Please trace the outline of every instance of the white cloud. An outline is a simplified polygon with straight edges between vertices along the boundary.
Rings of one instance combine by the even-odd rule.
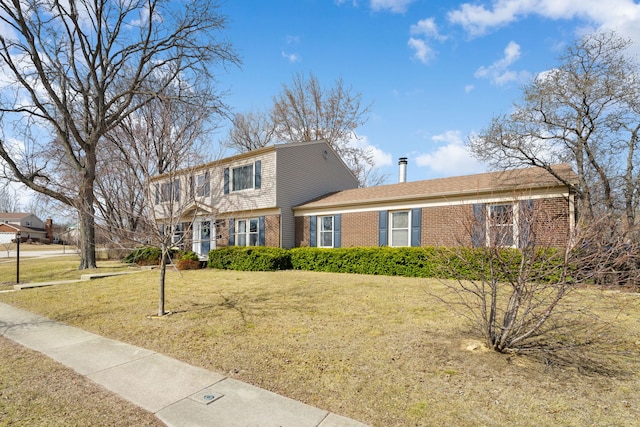
[[[301,61],[301,57],[297,54],[293,53],[290,54],[283,51],[281,51],[281,53],[282,57],[288,60],[289,62],[294,63],[299,62]]]
[[[440,40],[444,40],[447,38],[440,34],[436,23],[434,18],[427,18],[419,21],[415,24],[410,26],[410,34],[418,36],[423,36],[433,38]]]
[[[416,159],[417,166],[427,168],[439,176],[448,176],[465,175],[482,172],[486,169],[478,160],[474,159],[466,149],[459,130],[452,130],[432,137],[432,140],[437,143],[442,143],[445,145],[440,145],[433,151],[419,155]]]
[[[465,93],[469,93],[473,91],[475,88],[475,86],[471,84],[469,84],[464,87],[464,89]]]
[[[163,19],[158,10],[154,8],[153,15],[148,5],[144,5],[140,10],[139,19],[133,19],[129,24],[136,27],[142,27],[147,26],[151,17],[154,22],[162,22]]]
[[[370,4],[372,9],[375,11],[388,10],[394,13],[405,13],[410,5],[415,0],[371,0]]]
[[[360,149],[365,149],[372,157],[376,168],[392,165],[392,158],[391,154],[385,152],[379,148],[371,144],[367,136],[359,136],[353,135],[349,143],[352,147]]]
[[[479,36],[500,27],[505,26],[531,15],[535,15],[554,20],[561,20],[579,19],[595,25],[599,29],[616,29],[622,34],[640,41],[640,35],[637,30],[640,20],[640,4],[632,0],[584,0],[580,1],[570,0],[493,0],[489,7],[475,3],[464,3],[458,8],[448,13],[448,18],[451,23],[461,25],[470,36]]]
[[[489,66],[488,67],[482,66],[476,70],[475,75],[476,78],[485,78],[490,79],[495,85],[504,85],[513,81],[524,81],[530,77],[530,73],[523,71],[513,71],[508,68],[519,59],[521,55],[520,46],[511,40],[504,50],[504,56]]]
[[[414,50],[413,58],[421,62],[426,64],[431,59],[435,56],[435,52],[424,40],[411,37],[408,42],[409,47]]]
[[[414,51],[413,58],[423,63],[427,63],[436,56],[436,52],[431,45],[428,40],[434,40],[443,41],[447,39],[447,37],[440,34],[439,30],[434,18],[428,18],[417,21],[417,23],[410,26],[410,32],[411,36],[408,41],[408,46]]]
[[[390,153],[385,152],[379,148],[374,146],[370,146],[370,148],[375,166],[379,168],[379,167],[388,166],[392,164],[392,157]]]
[[[341,5],[347,2],[347,0],[334,0],[337,5]],[[358,1],[356,0],[352,0],[351,3],[353,7],[358,7]]]
[[[290,35],[285,38],[285,40],[287,45],[295,45],[299,44],[301,40],[300,37],[301,36]]]

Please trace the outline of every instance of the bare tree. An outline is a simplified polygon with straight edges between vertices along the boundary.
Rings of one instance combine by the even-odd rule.
[[[18,212],[20,209],[20,204],[17,198],[17,195],[15,190],[9,186],[9,182],[7,182],[0,186],[0,212]]]
[[[468,146],[477,157],[498,169],[529,165],[541,167],[553,174],[552,163],[569,162],[576,170],[580,181],[576,184],[565,182],[580,196],[582,217],[586,220],[594,220],[604,214],[621,218],[625,230],[634,230],[640,199],[640,177],[637,166],[640,161],[638,150],[640,125],[640,78],[638,62],[627,53],[630,42],[617,36],[614,32],[590,34],[569,47],[557,67],[538,75],[524,90],[523,100],[515,105],[513,113],[494,118],[488,128],[469,141]]]
[[[283,84],[281,93],[274,98],[268,117],[264,114],[252,112],[246,115],[236,115],[234,126],[230,132],[227,144],[238,151],[243,152],[275,143],[293,143],[318,140],[326,140],[336,151],[358,179],[360,186],[377,185],[386,179],[374,171],[375,166],[372,148],[359,144],[360,139],[355,130],[366,122],[372,104],[363,105],[361,93],[355,92],[340,79],[336,80],[332,87],[323,87],[314,75],[310,74],[308,78],[302,72],[294,75],[289,85]]]
[[[275,142],[275,126],[266,113],[259,111],[257,112],[251,111],[247,114],[237,113],[233,119],[233,126],[229,132],[227,140],[225,145],[239,152],[245,152],[271,145]]]
[[[208,127],[211,119],[223,111],[219,108],[203,108],[207,102],[195,102],[188,104],[176,102],[176,96],[165,96],[154,99],[122,121],[118,127],[108,134],[106,143],[102,146],[100,172],[97,182],[99,206],[102,222],[113,243],[126,247],[143,245],[157,247],[161,253],[159,273],[159,297],[158,316],[166,315],[165,304],[166,273],[172,248],[185,245],[188,241],[189,228],[198,211],[196,195],[211,185],[205,181],[195,182],[198,175],[194,168],[207,160],[206,153],[211,153],[209,133],[212,129]],[[210,93],[202,88],[194,97],[210,98]]]
[[[179,5],[165,0],[129,0],[116,2],[108,0],[74,0],[64,3],[48,0],[35,0],[27,2],[0,1],[0,20],[8,29],[0,38],[0,66],[8,83],[3,87],[0,102],[3,127],[10,128],[21,144],[13,144],[6,138],[0,139],[0,154],[10,171],[10,178],[77,210],[80,218],[81,244],[81,269],[96,267],[95,246],[95,184],[100,148],[107,134],[120,125],[125,118],[165,92],[170,86],[189,87],[188,94],[197,93],[200,80],[208,84],[216,65],[239,62],[230,44],[217,36],[226,24],[224,18],[217,13],[217,3],[203,0],[189,0]],[[67,168],[62,171],[52,167],[61,161]],[[175,101],[191,102],[191,98],[183,99],[179,92]],[[70,180],[61,182],[60,172],[70,176]],[[65,160],[49,157],[53,150]]]
[[[102,161],[99,167],[99,174],[96,181],[101,224],[114,243],[141,242],[146,240],[153,231],[149,229],[149,222],[146,218],[154,214],[148,204],[148,199],[142,188],[148,185],[149,178],[210,160],[206,157],[214,151],[209,137],[212,129],[209,124],[214,117],[221,115],[222,105],[215,108],[206,108],[209,99],[215,99],[215,95],[203,87],[198,93],[193,95],[203,99],[188,104],[175,101],[176,96],[164,96],[151,101],[121,122],[119,126],[108,134],[99,156]]]
[[[7,254],[7,258],[11,257],[10,256],[11,251],[15,249],[16,245],[15,243],[15,239],[14,239],[11,241],[2,243],[1,245],[6,252]]]

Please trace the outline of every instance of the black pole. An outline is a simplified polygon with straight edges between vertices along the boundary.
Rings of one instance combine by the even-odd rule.
[[[19,231],[16,235],[17,250],[16,251],[17,256],[16,273],[16,283],[19,284],[20,280],[20,274],[19,269],[20,261],[20,243],[21,237]]]

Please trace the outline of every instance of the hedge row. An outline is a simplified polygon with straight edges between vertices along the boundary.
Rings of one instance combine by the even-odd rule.
[[[316,248],[295,248],[288,250],[269,247],[228,247],[212,250],[209,254],[208,266],[212,268],[251,271],[271,271],[291,269],[313,271],[415,277],[432,277],[476,280],[490,276],[487,251],[485,249],[428,247],[405,247],[401,248],[379,247],[365,247],[326,249]],[[521,258],[520,251],[512,249],[503,249],[500,254],[501,261],[510,267],[500,269],[508,274],[517,274]],[[539,259],[547,263],[544,268],[549,273],[545,280],[554,280],[553,273],[559,265],[560,260],[554,261],[554,254],[547,253]],[[501,280],[510,280],[506,275]]]
[[[236,270],[251,271],[271,271],[291,269],[291,262],[288,250],[271,247],[251,247],[231,246],[210,251],[208,258],[208,267],[212,268]]]

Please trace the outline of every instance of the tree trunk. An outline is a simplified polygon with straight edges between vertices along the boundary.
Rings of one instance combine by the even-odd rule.
[[[165,315],[165,284],[166,268],[168,252],[163,247],[161,258],[160,270],[159,285],[159,295],[158,316],[161,317]]]
[[[79,235],[80,244],[81,262],[79,268],[80,270],[97,268],[96,260],[95,239],[95,209],[94,205],[95,197],[94,193],[95,171],[97,160],[95,154],[95,150],[85,149],[86,155],[85,164],[83,170],[79,193],[79,215],[80,237]]]
[[[87,207],[83,207],[84,212],[80,213],[79,218],[80,216],[80,233],[79,240],[80,246],[81,262],[79,268],[80,270],[97,268],[96,260],[95,241],[95,227],[93,207],[89,208],[90,212],[87,212]]]

